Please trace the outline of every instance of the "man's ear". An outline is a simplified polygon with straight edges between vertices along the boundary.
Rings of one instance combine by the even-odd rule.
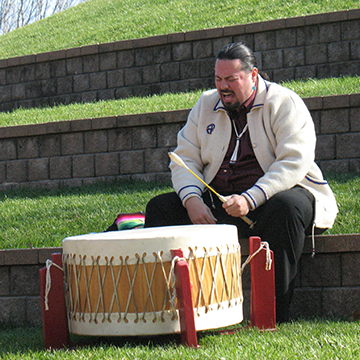
[[[258,74],[258,69],[255,67],[254,67],[251,72],[252,79],[255,83],[256,79],[256,78]]]

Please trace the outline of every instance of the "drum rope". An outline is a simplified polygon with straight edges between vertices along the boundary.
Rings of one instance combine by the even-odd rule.
[[[182,260],[186,262],[186,259],[182,257],[176,256],[174,256],[171,263],[171,281],[172,295],[169,301],[174,309],[175,307],[175,300],[177,296],[176,291],[176,282],[175,269],[175,265],[178,261],[182,261]]]
[[[219,258],[221,254],[221,253],[218,248],[217,251],[216,260],[215,262],[215,266],[214,268],[210,257],[209,255],[208,259],[209,265],[211,272],[212,276],[212,280],[211,289],[210,299],[209,303],[212,304],[214,297],[220,308],[220,301],[217,289],[216,278],[218,272]]]
[[[208,253],[207,249],[204,249],[204,260],[201,267],[200,279],[201,285],[199,288],[199,295],[203,298],[205,310],[206,313],[209,309],[209,305],[205,297],[205,291],[203,282],[202,282],[204,278],[204,274],[206,269],[206,260],[208,257]]]
[[[111,314],[116,300],[116,304],[118,311],[118,322],[121,321],[121,313],[120,300],[117,291],[123,267],[123,260],[121,256],[120,259],[120,266],[116,277],[115,279],[115,275],[113,263],[114,258],[112,257],[111,256],[110,263],[110,267],[112,280],[114,289],[108,313],[108,321],[111,322]]]
[[[103,321],[104,321],[106,317],[105,312],[105,306],[104,289],[105,279],[107,274],[108,264],[108,259],[109,258],[105,257],[106,262],[105,263],[104,273],[102,276],[101,274],[99,262],[99,258],[98,256],[95,260],[96,271],[98,282],[99,287],[100,289],[98,298],[95,311],[95,323],[97,323],[97,316],[102,313],[103,317]]]
[[[204,254],[204,260],[202,265],[200,269],[199,270],[200,265],[198,263],[199,258],[196,256],[196,252],[192,249],[191,248],[192,260],[194,267],[194,274],[196,275],[199,288],[198,289],[197,300],[196,298],[195,305],[196,309],[199,310],[201,306],[201,300],[202,300],[205,307],[206,311],[208,310],[208,306],[207,302],[205,298],[205,294],[204,287],[203,278],[205,267],[206,251]]]
[[[220,254],[220,263],[224,282],[221,297],[220,302],[228,301],[228,306],[231,306],[231,300],[238,296],[238,291],[241,287],[240,267],[239,264],[241,263],[240,254],[240,245],[236,245],[231,252],[228,246],[226,254]],[[236,250],[238,250],[239,258],[231,255],[237,252]],[[228,270],[230,271],[230,275],[228,279],[227,275]]]
[[[127,264],[128,258],[125,258],[125,264],[126,272],[129,283],[130,288],[128,297],[124,313],[124,318],[125,322],[128,322],[127,316],[128,316],[130,306],[131,298],[133,299],[133,303],[134,309],[136,316],[136,321],[138,321],[139,314],[137,309],[135,296],[134,291],[135,285],[134,287],[136,276],[137,276],[140,260],[138,256],[135,266],[134,274],[132,280],[131,277],[129,267],[128,262]]]
[[[241,274],[242,274],[245,268],[256,255],[263,249],[267,250],[266,251],[266,259],[265,270],[267,271],[271,270],[272,262],[271,256],[270,249],[268,242],[261,242],[260,245],[259,249],[252,254],[248,256],[248,257],[241,267]]]
[[[81,279],[81,271],[83,268],[83,277],[85,285],[85,289],[86,291],[84,305],[83,310],[81,304],[80,297],[80,293],[78,290],[77,297],[79,305],[79,314],[80,318],[84,321],[85,320],[86,306],[87,305],[90,316],[89,321],[93,321],[93,315],[91,303],[90,284],[93,275],[95,264],[95,260],[93,256],[90,258],[92,258],[89,276],[87,273],[86,256],[80,256],[80,262],[79,271],[76,278],[77,289],[80,290],[79,283]],[[76,266],[75,269],[76,271]]]
[[[72,274],[74,278],[75,288],[73,292],[71,285],[69,288],[70,297],[72,306],[71,309],[72,309],[71,318],[74,319],[76,318],[76,309],[78,305],[78,301],[79,297],[80,297],[78,283],[79,285],[79,272],[81,269],[80,265],[78,270],[77,268],[75,259],[75,255],[74,254],[71,258],[71,265],[69,268],[69,272],[70,276],[69,281],[70,279],[69,284],[71,284],[71,276]],[[79,308],[79,312],[81,311]]]
[[[220,263],[224,281],[224,285],[222,289],[221,299],[221,303],[225,298],[225,294],[226,295],[230,302],[230,297],[228,285],[227,272],[228,265],[229,259],[229,251],[224,255],[220,255]],[[224,256],[226,255],[226,260],[224,260]]]
[[[153,322],[157,322],[159,316],[161,321],[165,322],[164,314],[167,314],[167,308],[173,315],[172,321],[176,319],[178,314],[175,304],[177,299],[176,284],[175,268],[177,262],[182,260],[187,263],[193,277],[194,287],[194,307],[199,317],[203,311],[207,312],[222,307],[230,307],[234,305],[234,299],[241,296],[241,274],[243,269],[260,250],[269,246],[261,242],[261,247],[241,266],[240,246],[234,247],[233,251],[227,245],[227,251],[221,248],[214,253],[215,249],[202,247],[197,254],[197,248],[187,247],[190,251],[188,259],[178,256],[169,261],[163,261],[161,252],[153,252],[155,259],[152,266],[148,265],[146,259],[146,253],[136,255],[137,260],[134,264],[130,263],[128,256],[124,259],[120,256],[121,264],[119,268],[113,263],[114,259],[105,257],[106,263],[100,266],[100,257],[91,257],[90,265],[80,254],[80,266],[75,265],[75,256],[68,259],[69,263],[65,263],[63,272],[70,272],[67,276],[67,282],[70,280],[69,291],[70,303],[69,316],[72,312],[75,320],[77,308],[81,320],[85,321],[88,312],[91,321],[95,319],[95,323],[107,320],[111,322],[111,315],[117,307],[118,313],[118,323],[122,318],[127,324],[129,314],[135,315],[135,324],[139,321],[146,322],[148,315]],[[158,294],[153,292],[151,288],[157,284],[157,268],[163,273],[165,292],[163,299],[158,298]],[[136,280],[142,273],[145,289],[143,299],[137,304]],[[116,291],[123,281],[129,286],[128,294],[124,294],[124,298]],[[105,311],[108,307],[105,288],[108,283],[112,284],[114,290],[109,296],[110,311]],[[156,303],[159,299],[162,305],[161,314],[157,312]],[[99,293],[94,294],[92,288],[95,281],[99,289]],[[73,290],[71,283],[71,274],[74,282]],[[94,295],[93,302],[89,300]],[[81,291],[85,292],[80,296]],[[124,309],[119,308],[125,305]]]
[[[45,292],[45,297],[44,301],[45,305],[45,310],[49,310],[48,301],[48,296],[50,292],[51,288],[51,275],[50,270],[51,266],[54,266],[62,271],[65,271],[61,267],[49,259],[47,259],[46,262],[46,273]]]
[[[161,252],[158,252],[157,255],[160,261],[161,267],[163,273],[164,279],[166,282],[166,291],[164,295],[163,304],[161,315],[161,319],[163,322],[164,318],[165,310],[166,305],[167,297],[169,298],[169,302],[172,306],[171,310],[173,314],[173,318],[176,318],[177,314],[176,309],[171,300],[173,296],[171,293],[171,289],[172,290],[170,285],[172,281],[172,275],[174,267],[174,258],[172,261],[170,270],[167,276],[166,271],[164,266],[164,262],[161,256]],[[176,293],[175,296],[176,298]]]
[[[142,321],[146,322],[145,316],[149,300],[150,300],[152,308],[153,316],[153,321],[156,321],[156,317],[155,304],[153,296],[152,297],[151,287],[155,278],[155,271],[157,263],[157,258],[155,255],[155,262],[152,269],[150,280],[149,279],[146,267],[145,258],[146,254],[143,254],[142,259],[143,268],[148,288],[145,304],[143,312]]]

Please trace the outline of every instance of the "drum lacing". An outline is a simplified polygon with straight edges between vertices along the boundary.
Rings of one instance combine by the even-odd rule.
[[[75,261],[75,254],[72,258],[72,265],[69,266],[69,272],[71,275],[71,269],[73,269],[74,279],[76,292],[75,297],[75,302],[72,301],[72,293],[71,286],[69,287],[70,301],[71,307],[73,310],[73,314],[70,316],[74,319],[76,319],[76,310],[78,306],[79,312],[79,316],[81,320],[85,321],[85,310],[87,305],[90,315],[90,323],[92,320],[91,300],[90,291],[90,282],[94,269],[94,265],[95,261],[92,256],[92,264],[90,268],[90,272],[89,277],[86,270],[86,256],[79,255],[80,261],[78,270]],[[80,285],[81,278],[82,268],[83,270],[83,274],[86,292],[84,302],[84,307],[82,311],[80,297],[80,288],[79,283]]]
[[[171,264],[171,276],[170,280],[171,284],[172,294],[169,300],[169,301],[174,309],[175,307],[175,300],[177,296],[176,291],[176,285],[175,268],[175,264],[179,261],[186,261],[186,259],[182,257],[176,256],[174,257],[173,258]]]
[[[108,321],[111,322],[111,319],[110,319],[113,307],[116,299],[116,303],[118,310],[118,320],[116,321],[120,322],[121,318],[120,304],[120,300],[118,296],[118,294],[116,290],[118,287],[123,266],[123,260],[124,259],[120,258],[120,267],[116,278],[115,279],[115,274],[113,266],[113,258],[114,260],[113,256],[110,260],[110,265],[111,273],[114,289],[113,295],[111,301],[108,313]]]
[[[227,253],[224,255],[218,248],[215,259],[215,266],[213,263],[213,257],[210,255],[211,249],[208,250],[204,248],[204,258],[197,258],[194,249],[190,248],[189,261],[189,271],[192,264],[194,267],[194,276],[196,276],[195,282],[199,287],[197,297],[194,301],[194,307],[197,309],[198,317],[200,308],[204,305],[206,313],[211,310],[211,304],[216,303],[219,309],[223,305],[225,301],[228,303],[228,307],[232,307],[232,301],[239,296],[238,292],[241,287],[240,267],[241,261],[240,255],[236,256],[227,245]],[[212,279],[210,286],[210,292],[205,289],[209,287],[204,283],[205,279],[205,272],[207,272],[210,271]],[[221,295],[218,290],[218,276],[221,276],[223,286]],[[231,282],[228,281],[227,272],[231,271]],[[236,249],[239,249],[239,245],[235,245]],[[202,265],[198,263],[202,261]]]
[[[174,297],[171,293],[170,289],[175,286],[175,281],[173,281],[173,275],[175,260],[178,257],[174,257],[171,263],[171,268],[169,272],[169,275],[167,276],[165,267],[160,252],[158,252],[157,256],[159,257],[164,279],[166,282],[166,290],[162,306],[161,319],[161,321],[165,321],[164,314],[165,316],[165,310],[167,298],[169,298],[169,301],[172,307],[171,311],[172,311],[173,315],[172,320],[174,320],[177,316],[176,309],[171,300]]]
[[[70,285],[68,289],[69,317],[76,320],[77,313],[80,321],[85,321],[88,315],[90,322],[98,319],[102,314],[102,321],[111,321],[111,314],[118,312],[118,323],[122,319],[127,323],[129,319],[129,310],[133,306],[135,315],[135,322],[140,321],[146,322],[145,317],[150,315],[153,322],[159,321],[165,322],[165,316],[168,312],[172,314],[172,321],[178,317],[175,305],[176,300],[175,277],[174,271],[176,263],[181,260],[187,261],[193,284],[197,290],[197,295],[194,299],[194,308],[199,316],[203,308],[206,312],[214,310],[215,303],[218,308],[225,306],[229,307],[236,305],[238,301],[242,301],[241,288],[241,257],[238,245],[226,245],[226,252],[224,247],[215,249],[207,248],[198,249],[189,247],[188,260],[174,256],[170,264],[162,260],[162,252],[154,252],[155,262],[152,267],[147,268],[146,254],[136,254],[136,260],[134,264],[129,265],[129,257],[120,257],[119,267],[115,269],[114,258],[105,258],[104,267],[100,270],[100,257],[91,256],[90,266],[86,266],[86,256],[79,255],[80,259],[79,266],[75,262],[75,255],[64,258],[65,277]],[[162,302],[162,309],[156,310],[156,299],[153,288],[156,284],[156,268],[161,271],[166,284],[166,288]],[[136,278],[143,272],[147,287],[146,297],[142,305],[138,304],[135,294]],[[106,302],[104,291],[105,282],[110,282],[104,278],[109,278],[114,290],[112,296]],[[122,281],[126,281],[129,291],[123,301],[117,291]],[[91,294],[91,285],[95,282],[99,288],[99,293]],[[84,294],[80,295],[81,287],[85,290]],[[121,312],[121,301],[125,307]],[[199,249],[202,256],[196,256]],[[110,303],[109,309],[104,305]],[[90,300],[94,296],[95,303]],[[170,305],[170,310],[164,310]],[[70,286],[73,281],[74,286]]]
[[[133,299],[133,303],[136,316],[135,322],[138,321],[138,313],[136,303],[134,296],[134,285],[138,269],[140,258],[137,260],[133,276],[132,280],[131,278],[127,262],[128,258],[125,259],[126,271],[129,283],[130,289],[127,302],[126,304],[124,318],[125,322],[128,322],[127,316],[130,304],[131,296]]]
[[[98,282],[100,289],[97,303],[95,313],[95,323],[97,323],[97,316],[99,312],[99,309],[102,303],[102,307],[103,320],[101,321],[104,321],[106,317],[105,312],[105,304],[104,293],[103,289],[104,289],[105,278],[107,273],[108,263],[108,259],[109,258],[105,257],[106,262],[105,264],[105,268],[103,277],[101,277],[99,262],[100,257],[97,257],[95,260],[97,272]]]
[[[54,266],[63,271],[63,268],[62,268],[58,265],[49,259],[47,259],[46,262],[46,276],[45,293],[45,297],[44,301],[45,305],[45,310],[49,310],[48,301],[48,295],[51,289],[51,277],[50,270],[51,266]]]
[[[146,255],[147,254],[143,254],[142,258],[142,262],[145,276],[148,288],[148,290],[144,308],[142,319],[143,322],[146,322],[145,316],[148,303],[149,299],[150,299],[153,311],[153,322],[157,321],[156,320],[155,304],[154,301],[151,290],[151,286],[152,286],[155,275],[155,271],[157,263],[157,256],[155,256],[155,262],[153,266],[151,277],[149,282],[148,274],[146,268],[146,264],[144,259]]]
[[[226,254],[220,256],[220,260],[221,268],[223,276],[224,284],[222,293],[221,302],[226,301],[225,295],[225,291],[227,297],[228,303],[228,307],[231,307],[231,300],[238,297],[237,293],[242,287],[241,283],[240,268],[241,260],[240,253],[239,249],[240,245],[236,245],[232,247],[233,253],[230,253],[229,246]],[[227,276],[227,269],[230,267],[231,273],[231,282],[229,287]],[[236,253],[240,255],[237,256],[231,256]],[[224,262],[224,257],[226,258]],[[234,303],[237,304],[237,302]]]
[[[66,299],[70,318],[76,320],[78,312],[79,320],[85,321],[85,315],[89,315],[89,322],[95,321],[97,324],[99,315],[103,316],[102,321],[107,321],[111,322],[111,315],[117,306],[118,322],[122,319],[127,323],[130,306],[133,305],[136,317],[134,321],[136,322],[140,320],[146,322],[146,315],[152,312],[153,316],[152,322],[156,322],[158,319],[165,321],[164,317],[168,300],[172,298],[170,285],[171,281],[171,273],[165,267],[162,259],[161,252],[154,253],[155,261],[151,270],[147,270],[145,258],[146,252],[141,256],[136,254],[137,259],[134,270],[130,273],[128,261],[128,256],[124,259],[120,256],[120,262],[119,269],[115,270],[113,256],[109,259],[105,257],[106,262],[103,270],[100,270],[100,257],[91,257],[90,267],[86,265],[86,256],[79,255],[80,259],[79,265],[76,265],[75,259],[75,255],[64,257],[65,285],[68,292]],[[152,292],[156,279],[156,269],[160,265],[166,286],[161,312],[159,315],[156,310],[155,298]],[[134,292],[137,275],[141,272],[142,267],[148,289],[142,310],[139,306],[136,301]],[[121,310],[121,301],[117,292],[121,279],[123,273],[126,278],[129,288],[129,292],[127,296],[124,300],[124,309],[122,314]],[[110,300],[109,310],[105,308],[105,301],[104,290],[106,276],[111,278],[114,291]],[[91,282],[96,283],[99,288],[94,309],[92,309],[91,300],[94,294],[91,294]],[[172,307],[170,311],[172,312],[172,319],[177,318],[176,308]],[[85,291],[83,298],[80,293],[81,283]],[[68,285],[74,282],[74,286]]]
[[[221,253],[218,248],[217,251],[217,253],[215,265],[215,268],[214,268],[210,257],[207,257],[209,262],[210,268],[213,275],[213,280],[211,288],[210,299],[209,303],[211,304],[215,296],[216,300],[220,307],[220,302],[218,294],[216,285],[216,281],[215,281],[219,263],[219,258],[221,254]]]
[[[265,269],[266,271],[270,271],[271,270],[272,262],[271,256],[270,249],[268,242],[261,242],[260,245],[259,249],[252,254],[248,256],[248,257],[241,267],[241,274],[243,273],[244,269],[250,262],[261,250],[265,248],[266,252],[266,260]]]

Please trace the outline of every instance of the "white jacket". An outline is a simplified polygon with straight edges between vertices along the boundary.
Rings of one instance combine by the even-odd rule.
[[[293,92],[275,83],[267,82],[259,76],[258,87],[253,106],[247,116],[250,137],[254,152],[264,174],[253,186],[242,194],[247,198],[253,209],[257,208],[276,193],[293,187],[298,184],[308,189],[314,196],[316,200],[314,225],[319,228],[332,228],[338,210],[335,198],[328,184],[324,179],[320,170],[314,161],[315,154],[316,136],[313,122],[310,113],[301,98]],[[178,145],[175,151],[185,162],[187,166],[208,184],[213,180],[221,165],[227,151],[231,135],[231,122],[221,103],[216,89],[204,92],[189,114],[186,125],[181,129],[178,135]],[[174,189],[178,194],[183,203],[191,196],[201,196],[205,187],[198,179],[185,169],[171,162],[172,180]]]

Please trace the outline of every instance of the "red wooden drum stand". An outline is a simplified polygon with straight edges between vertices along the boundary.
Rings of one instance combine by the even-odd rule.
[[[70,334],[65,299],[62,254],[54,253],[49,266],[40,270],[40,290],[43,321],[43,330],[44,348],[49,349],[59,349],[71,346]],[[256,253],[250,262],[251,282],[250,313],[250,326],[259,328],[261,331],[276,330],[275,299],[275,287],[274,274],[273,253],[260,248],[262,243],[260,238],[252,236],[249,240],[250,246],[250,256]],[[197,348],[198,344],[194,316],[194,311],[188,262],[184,259],[182,249],[171,250],[172,257],[176,259],[174,267],[175,285],[179,315],[181,340],[182,344],[192,347]],[[269,252],[273,264],[270,269],[266,269],[266,264],[269,259]],[[51,290],[49,291],[49,281],[51,281]]]

